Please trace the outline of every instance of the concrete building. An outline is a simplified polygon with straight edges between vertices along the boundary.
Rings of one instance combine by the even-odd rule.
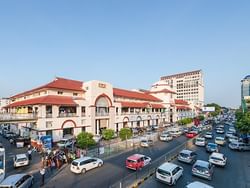
[[[188,101],[190,103],[191,103],[201,109],[204,105],[204,91],[203,74],[201,70],[197,70],[195,71],[187,72],[183,73],[166,76],[161,77],[160,82],[161,80],[161,84],[163,84],[167,87],[176,92],[176,99]]]
[[[1,98],[0,101],[0,113],[4,113],[5,112],[5,108],[2,108],[10,104],[10,99],[8,98]]]
[[[244,111],[245,110],[249,110],[250,108],[250,75],[246,76],[242,81],[241,79],[241,105]]]
[[[150,125],[162,125],[166,123],[174,122],[180,119],[188,117],[194,117],[198,112],[195,107],[187,101],[176,99],[176,92],[158,84],[149,91],[132,91],[113,87],[110,83],[95,80],[86,82],[79,81],[62,78],[56,78],[47,84],[19,94],[10,97],[11,103],[5,107],[6,113],[0,115],[0,123],[9,123],[17,128],[12,132],[18,132],[22,135],[28,135],[34,140],[38,139],[40,136],[51,135],[55,142],[59,141],[64,135],[71,134],[75,136],[84,131],[94,134],[101,134],[103,129],[112,129],[118,132],[121,128],[128,127],[132,128],[139,127],[146,127]]]

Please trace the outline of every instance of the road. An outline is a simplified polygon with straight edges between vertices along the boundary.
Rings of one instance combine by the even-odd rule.
[[[69,187],[80,188],[98,188],[98,187],[102,188],[109,187],[116,182],[128,175],[135,175],[137,174],[133,171],[125,168],[125,161],[127,157],[135,153],[140,153],[151,157],[153,161],[162,156],[167,152],[179,145],[183,143],[187,140],[185,136],[180,136],[182,137],[177,138],[170,142],[161,142],[157,141],[153,147],[147,148],[139,148],[135,150],[126,152],[119,155],[113,157],[104,161],[104,166],[100,168],[92,170],[83,175],[78,175],[74,174],[70,171],[70,167],[68,167],[51,180],[46,186],[46,187],[50,188],[54,188],[61,187],[62,183],[64,188],[71,188]],[[146,170],[145,168],[141,170]]]
[[[154,176],[145,182],[140,188],[150,188],[155,187],[159,188],[174,187],[184,187],[188,182],[199,181],[213,186],[216,188],[225,188],[223,187],[230,188],[250,188],[250,152],[241,152],[233,151],[229,149],[228,144],[225,146],[220,148],[220,152],[224,154],[228,159],[227,164],[225,168],[219,167],[215,167],[214,174],[212,181],[210,181],[196,177],[191,174],[192,165],[187,164],[179,162],[176,160],[172,162],[179,165],[184,168],[184,175],[177,182],[176,186],[168,186],[157,181]],[[201,147],[193,146],[192,149],[196,151],[198,155],[198,159],[208,161],[209,154],[205,152],[205,148]]]

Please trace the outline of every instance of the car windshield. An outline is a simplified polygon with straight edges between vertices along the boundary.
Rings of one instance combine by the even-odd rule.
[[[133,160],[127,159],[127,162],[130,163],[135,163],[137,162]]]
[[[199,165],[197,165],[193,167],[199,171],[204,172],[208,170],[207,168]]]
[[[204,140],[203,138],[197,138],[196,141],[201,142],[205,141]]]
[[[158,168],[157,171],[159,174],[166,176],[170,176],[172,175],[168,172],[164,170]]]
[[[22,162],[27,161],[27,158],[20,158],[15,161],[17,162]]]
[[[74,161],[72,163],[73,166],[78,166],[78,162]]]
[[[190,156],[188,154],[184,153],[180,153],[179,155],[184,158],[188,158]]]
[[[65,144],[67,142],[65,140],[61,140],[60,139],[59,144]]]
[[[208,144],[208,147],[212,148],[216,148],[218,146],[214,144]]]

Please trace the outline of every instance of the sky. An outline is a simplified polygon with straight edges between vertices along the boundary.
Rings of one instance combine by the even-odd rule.
[[[98,80],[109,82],[115,87],[130,89],[142,88],[147,89],[162,76],[201,69],[204,73],[205,95],[205,103],[215,102],[223,106],[236,107],[240,106],[240,92],[241,80],[250,73],[250,0],[244,0],[148,0],[76,0],[72,1],[56,0],[45,0],[41,1],[31,0],[22,1],[18,0],[0,1],[0,97],[7,97],[34,88],[51,81],[57,76],[83,81]]]

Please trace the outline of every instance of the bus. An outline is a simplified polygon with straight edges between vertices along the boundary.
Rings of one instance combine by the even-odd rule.
[[[5,148],[1,147],[3,148],[0,148],[0,183],[4,180],[5,176]]]

